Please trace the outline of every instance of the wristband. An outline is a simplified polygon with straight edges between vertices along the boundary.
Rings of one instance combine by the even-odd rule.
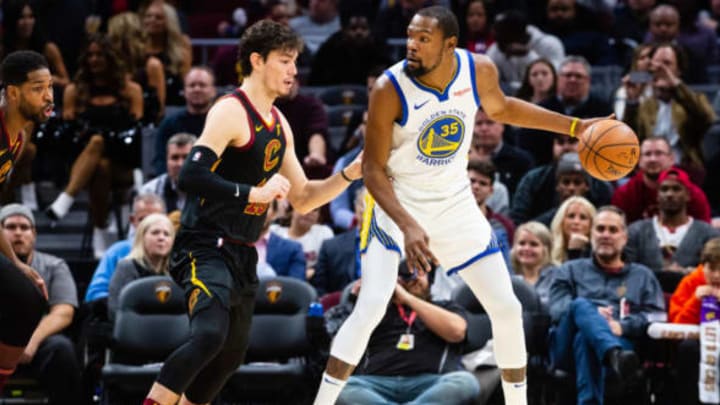
[[[570,130],[569,135],[572,137],[576,137],[575,130],[580,119],[576,117],[574,118],[573,119],[570,128]]]
[[[340,170],[340,173],[343,179],[344,179],[348,182],[353,182],[354,180],[348,177],[345,173],[344,168]]]

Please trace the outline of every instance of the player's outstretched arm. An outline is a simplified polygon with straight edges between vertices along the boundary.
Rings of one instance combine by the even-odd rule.
[[[579,119],[554,112],[536,105],[514,97],[506,96],[502,91],[499,84],[499,78],[496,66],[489,58],[483,55],[474,55],[476,71],[476,85],[483,109],[493,120],[516,126],[543,130],[573,136],[577,136],[596,121],[613,117],[603,117],[588,119]]]
[[[308,180],[301,165],[298,161],[294,146],[294,139],[291,128],[284,116],[280,113],[287,144],[280,173],[289,181],[290,187],[288,198],[294,209],[302,213],[306,213],[329,202],[336,197],[350,185],[352,180],[360,179],[362,175],[360,166],[362,157],[362,153],[348,166],[337,173],[323,180]]]
[[[377,81],[370,96],[363,162],[363,175],[366,187],[377,203],[393,220],[403,232],[405,236],[405,254],[408,265],[413,269],[424,269],[429,272],[431,268],[429,261],[434,261],[437,265],[437,260],[428,247],[429,239],[426,233],[408,212],[403,208],[394,192],[387,170],[387,164],[391,150],[393,126],[394,122],[402,113],[399,97],[390,80],[385,76],[380,76]]]

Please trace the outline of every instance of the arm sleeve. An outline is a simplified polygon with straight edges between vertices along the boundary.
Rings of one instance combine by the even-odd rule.
[[[629,315],[620,321],[623,332],[623,336],[630,337],[640,337],[645,334],[649,321],[650,314],[665,313],[665,306],[664,297],[661,286],[650,270],[647,268],[647,277],[645,278],[643,300],[640,304],[639,312]]]
[[[203,146],[194,146],[191,151],[182,168],[179,176],[178,185],[181,190],[204,198],[208,198],[220,200],[235,200],[242,204],[248,203],[251,186],[228,181],[212,170],[213,165],[217,163],[218,157],[210,148]]]
[[[695,295],[695,291],[696,287],[687,276],[681,282],[671,297],[669,305],[669,321],[673,323],[680,323],[695,324],[699,323],[701,301]]]
[[[125,286],[132,281],[138,278],[138,276],[132,259],[126,259],[119,262],[109,284],[108,303],[108,315],[111,320],[115,320],[115,314],[118,308],[119,302],[119,296],[124,286]]]
[[[49,303],[50,307],[57,304],[69,304],[76,308],[78,307],[78,302],[76,286],[71,273],[67,264],[64,260],[59,259],[51,264],[48,265],[52,267],[51,273],[52,275],[52,281],[48,287]]]
[[[554,322],[558,322],[567,310],[573,298],[573,287],[570,278],[571,267],[565,264],[556,271],[550,289],[549,297],[550,306],[549,310],[551,317]]]

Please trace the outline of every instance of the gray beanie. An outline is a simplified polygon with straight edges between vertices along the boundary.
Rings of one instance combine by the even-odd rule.
[[[4,222],[6,218],[17,215],[21,215],[29,219],[33,227],[35,227],[35,219],[31,210],[25,206],[16,203],[12,203],[4,206],[0,210],[0,225]]]

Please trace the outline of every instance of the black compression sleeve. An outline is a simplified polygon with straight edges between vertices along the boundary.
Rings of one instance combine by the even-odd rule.
[[[225,179],[221,176],[211,170],[212,167],[218,159],[217,155],[209,148],[204,146],[194,146],[186,159],[179,175],[178,186],[182,191],[205,198],[221,200],[236,200],[243,204],[248,202],[251,186],[244,184],[239,184]]]

